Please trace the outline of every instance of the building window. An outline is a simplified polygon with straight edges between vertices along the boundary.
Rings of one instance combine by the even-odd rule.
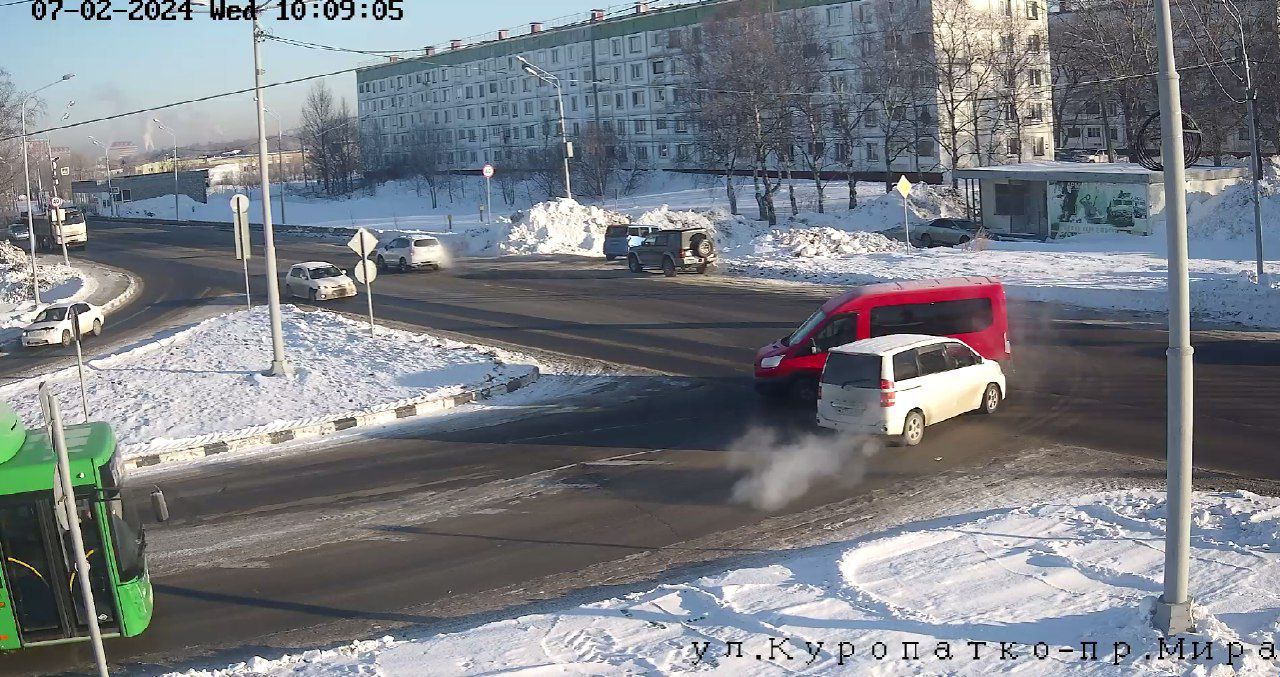
[[[994,213],[1001,216],[1012,216],[1024,214],[1024,205],[1023,194],[1015,185],[997,183],[993,186],[995,202]]]
[[[874,109],[868,109],[864,115],[864,126],[868,128],[873,128],[878,126],[878,111]]]
[[[1010,138],[1007,143],[1007,156],[1021,156],[1020,140],[1015,138]]]
[[[677,119],[675,122],[675,129],[676,133],[688,133],[689,129],[689,125],[687,120],[681,119]]]
[[[1029,81],[1032,86],[1041,86],[1043,81],[1042,71],[1036,70],[1030,70],[1029,73]]]
[[[632,80],[639,80],[643,78],[643,70],[641,64],[632,64],[630,68],[630,76]]]
[[[654,75],[661,75],[666,73],[666,62],[661,60],[657,60],[652,63],[652,71]]]
[[[639,90],[631,92],[632,107],[642,107],[645,103],[645,95],[643,90]]]
[[[657,102],[664,102],[667,100],[666,91],[664,88],[656,88],[654,92],[653,100]]]
[[[615,38],[611,40],[612,54],[614,56],[622,56],[622,42],[620,38]]]
[[[1033,53],[1039,53],[1041,50],[1041,39],[1039,34],[1032,34],[1028,36],[1027,47],[1028,52]]]
[[[634,132],[637,134],[643,134],[647,133],[647,120],[640,119],[634,121],[633,124]]]
[[[1102,133],[1101,128],[1095,127],[1088,127],[1086,130],[1086,138],[1102,138]]]
[[[1046,153],[1046,146],[1045,137],[1037,136],[1034,142],[1034,155],[1039,156],[1044,156]]]
[[[647,161],[649,158],[649,150],[647,146],[640,145],[636,147],[636,159],[639,161]]]
[[[876,162],[880,160],[880,145],[876,142],[868,142],[865,147],[866,153],[866,158],[868,162]]]
[[[826,13],[828,26],[835,26],[839,25],[842,19],[842,7],[838,6],[828,7]]]
[[[1038,102],[1031,104],[1030,111],[1030,118],[1033,120],[1043,120],[1043,104]]]
[[[661,117],[654,120],[655,124],[654,127],[656,131],[664,131],[668,129],[668,121],[666,117]]]
[[[643,36],[634,35],[628,37],[628,48],[631,53],[638,53],[642,51],[643,47]]]
[[[550,52],[550,64],[559,64],[559,49],[552,49]]]
[[[678,30],[672,30],[668,32],[667,41],[669,47],[676,50],[682,46],[682,35],[681,31],[677,29]]]
[[[1028,20],[1039,20],[1039,9],[1038,2],[1033,0],[1027,4],[1027,16]]]
[[[937,155],[936,144],[933,139],[920,139],[917,143],[916,154],[920,157],[934,157]]]
[[[667,158],[669,155],[669,148],[667,144],[660,144],[658,147],[658,154],[660,158]]]
[[[625,107],[625,101],[624,94],[620,93],[615,93],[615,107],[621,109]]]
[[[677,161],[687,161],[691,159],[692,155],[692,145],[688,144],[679,144],[677,147]]]

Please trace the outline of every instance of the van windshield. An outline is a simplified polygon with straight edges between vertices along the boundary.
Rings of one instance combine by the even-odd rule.
[[[838,353],[831,353],[828,358],[821,379],[823,383],[839,386],[862,388],[880,388],[882,358],[878,355]]]
[[[790,346],[801,340],[823,321],[825,320],[825,315],[820,309],[808,319],[792,334],[781,341],[784,346]]]

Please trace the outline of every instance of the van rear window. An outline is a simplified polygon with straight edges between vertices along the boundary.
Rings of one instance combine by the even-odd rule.
[[[993,325],[993,312],[991,298],[977,298],[922,304],[911,304],[884,306],[872,309],[870,319],[871,337],[899,334],[921,334],[939,336],[951,336],[979,332],[987,329]]]
[[[822,376],[821,382],[833,385],[863,388],[879,388],[882,373],[881,369],[882,359],[879,355],[836,353],[831,353],[828,357]]]
[[[609,238],[619,238],[628,236],[628,230],[627,226],[609,226],[606,230],[605,236]]]

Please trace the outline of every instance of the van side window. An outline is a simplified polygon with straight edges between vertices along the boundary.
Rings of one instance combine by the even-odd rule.
[[[826,352],[832,348],[852,342],[857,340],[857,313],[849,313],[835,316],[814,336],[815,343],[821,352]]]
[[[627,234],[630,236],[640,236],[641,232],[639,228],[632,227],[627,229]]]
[[[973,351],[963,344],[955,343],[948,343],[945,350],[948,359],[953,363],[954,368],[960,368],[974,366],[977,362],[977,358]]]
[[[912,349],[893,355],[893,373],[895,382],[903,381],[915,378],[921,374],[917,362],[916,350]]]
[[[918,361],[921,375],[923,376],[947,371],[952,368],[946,356],[944,346],[940,345],[919,348],[918,357]]]
[[[939,302],[928,304],[907,304],[872,308],[870,319],[872,337],[896,334],[921,334],[939,336],[949,336],[983,331],[991,326],[994,320],[991,298],[981,298]]]

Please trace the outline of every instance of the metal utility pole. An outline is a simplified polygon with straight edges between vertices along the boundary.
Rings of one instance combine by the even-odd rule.
[[[573,199],[571,181],[569,160],[573,157],[573,147],[567,136],[567,131],[561,84],[558,77],[534,65],[522,56],[517,56],[517,60],[521,63],[523,70],[528,74],[556,88],[560,130],[562,142],[563,170],[566,198]]]
[[[286,223],[285,201],[286,175],[284,169],[283,144],[282,121],[281,117],[277,114],[269,109],[264,108],[265,112],[275,118],[278,126],[277,143],[277,167],[280,172],[280,179],[281,181],[280,194],[281,223]]]
[[[1115,158],[1114,148],[1111,136],[1111,126],[1109,117],[1108,106],[1109,103],[1106,89],[1100,85],[1100,91],[1102,96],[1100,109],[1103,122],[1103,130],[1106,153],[1107,153],[1108,163],[1115,163]]]
[[[108,191],[108,199],[110,200],[112,217],[117,216],[116,207],[116,203],[111,183],[111,168],[109,158],[109,148],[92,136],[88,137],[93,144],[103,148],[104,154],[104,164],[106,175],[106,179]]]
[[[1162,596],[1156,601],[1153,622],[1156,629],[1168,636],[1193,632],[1192,601],[1188,590],[1192,484],[1193,364],[1190,336],[1188,260],[1183,131],[1179,77],[1176,69],[1169,0],[1156,0],[1155,5],[1159,63],[1159,87],[1168,245],[1169,333],[1167,389],[1167,506],[1164,588]]]
[[[21,139],[24,171],[24,192],[26,196],[32,280],[32,286],[34,303],[38,306],[40,302],[36,261],[36,244],[33,221],[33,206],[31,197],[28,144],[26,121],[27,104],[39,93],[61,82],[69,80],[75,77],[74,73],[69,73],[64,75],[58,80],[33,91],[22,100],[20,105],[21,111],[20,115],[22,131]]]
[[[52,444],[55,450],[57,465],[55,480],[55,512],[60,512],[58,523],[70,534],[76,562],[76,576],[80,590],[98,674],[102,677],[109,675],[93,592],[89,565],[80,528],[79,514],[71,478],[69,457],[59,404],[46,384],[41,383],[39,396],[46,418]]]
[[[1264,288],[1268,287],[1267,275],[1265,270],[1264,247],[1260,209],[1260,182],[1262,170],[1259,148],[1256,109],[1257,92],[1252,80],[1251,63],[1245,41],[1244,22],[1242,16],[1232,12],[1237,19],[1240,30],[1240,49],[1244,72],[1247,118],[1250,131],[1250,153],[1252,169],[1252,194],[1255,232],[1256,274],[1258,285]]]
[[[270,178],[269,174],[263,81],[263,71],[260,46],[263,34],[257,12],[255,11],[252,26],[256,113],[258,136],[258,150],[263,218],[264,253],[273,357],[270,368],[265,374],[272,376],[286,376],[294,373],[286,355],[281,320],[279,285],[272,221],[270,198]]]
[[[173,140],[173,168],[174,190],[175,216],[175,220],[181,220],[179,204],[179,181],[178,158],[178,145],[176,135],[174,131],[165,127],[158,118],[153,118],[153,121],[161,131],[165,131],[170,134]]]

